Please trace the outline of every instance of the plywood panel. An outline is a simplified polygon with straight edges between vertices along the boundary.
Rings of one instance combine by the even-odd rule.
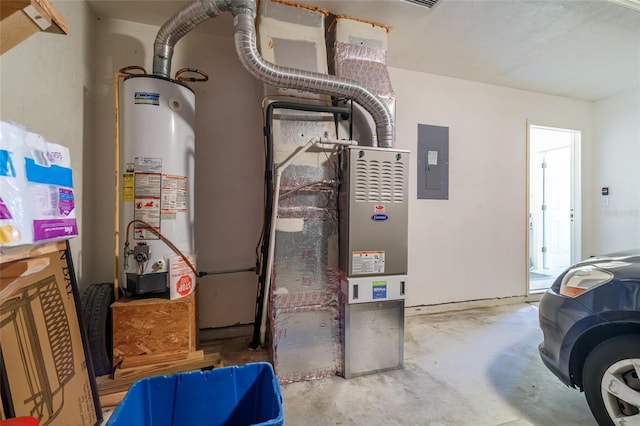
[[[197,350],[196,303],[196,293],[180,299],[174,300],[159,298],[130,298],[122,299],[112,304],[113,332],[113,360],[115,366],[128,357],[140,357],[148,354],[150,359],[156,359],[159,354],[186,351],[191,352]]]

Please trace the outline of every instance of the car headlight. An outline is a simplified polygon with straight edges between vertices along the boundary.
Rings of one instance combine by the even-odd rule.
[[[576,297],[583,293],[606,283],[612,280],[614,276],[611,272],[601,269],[594,265],[586,265],[572,269],[566,273],[562,280],[559,293],[568,297]]]

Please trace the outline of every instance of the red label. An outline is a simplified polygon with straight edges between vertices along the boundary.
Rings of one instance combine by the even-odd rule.
[[[376,205],[375,208],[375,213],[384,213],[385,209],[384,205]]]
[[[192,280],[190,276],[186,275],[182,277],[181,276],[176,285],[176,289],[178,293],[182,296],[188,295],[192,288]]]

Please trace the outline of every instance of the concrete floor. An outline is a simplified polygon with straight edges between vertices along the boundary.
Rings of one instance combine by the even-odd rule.
[[[285,425],[373,425],[486,426],[497,425],[526,426],[530,425],[545,426],[598,425],[592,417],[582,393],[564,385],[544,367],[538,355],[537,346],[542,341],[542,334],[538,327],[537,306],[529,304],[515,304],[479,309],[409,317],[405,321],[405,369],[345,380],[341,377],[283,385]]]
[[[583,394],[562,384],[541,362],[536,348],[543,338],[538,326],[537,305],[525,303],[407,317],[405,323],[405,368],[346,380],[340,377],[281,385],[286,426],[366,425],[476,426],[508,425],[513,426],[596,426]],[[201,347],[207,351],[220,352],[226,365],[242,365],[248,362],[269,360],[269,352],[247,350],[248,336],[227,339],[204,342]],[[105,424],[112,411],[105,410]]]

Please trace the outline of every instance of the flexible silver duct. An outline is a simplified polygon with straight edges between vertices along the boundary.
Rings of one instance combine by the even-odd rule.
[[[296,89],[352,99],[368,111],[374,119],[379,147],[394,147],[395,137],[395,126],[393,114],[384,102],[371,92],[354,81],[324,74],[275,65],[263,59],[257,50],[256,35],[254,21],[256,14],[256,0],[198,0],[185,7],[164,24],[158,33],[154,46],[154,55],[153,74],[169,78],[174,45],[179,40],[196,26],[207,19],[218,16],[222,11],[230,11],[234,17],[234,35],[236,50],[243,65],[251,74],[259,80],[276,87]]]
[[[324,74],[275,65],[263,59],[257,50],[256,33],[253,17],[245,13],[239,13],[234,16],[234,34],[236,50],[242,63],[248,71],[258,79],[268,84],[278,87],[298,89],[329,95],[346,97],[354,100],[364,107],[372,116],[376,124],[376,129],[379,147],[394,147],[394,128],[393,115],[385,103],[374,94],[354,81]]]

